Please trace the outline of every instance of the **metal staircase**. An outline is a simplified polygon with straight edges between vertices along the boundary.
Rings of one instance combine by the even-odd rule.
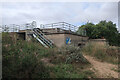
[[[53,42],[48,39],[42,32],[39,28],[34,28],[33,31],[33,37],[37,39],[41,44],[47,48],[52,48],[53,46]]]

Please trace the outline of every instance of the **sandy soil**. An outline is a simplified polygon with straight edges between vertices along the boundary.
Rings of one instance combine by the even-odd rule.
[[[47,66],[54,66],[54,64],[50,63],[50,59],[48,58],[42,58],[41,61]]]
[[[118,65],[114,65],[109,63],[103,62],[101,62],[90,56],[86,55],[83,56],[91,63],[92,67],[91,69],[95,72],[96,77],[101,78],[118,78],[118,72],[117,72],[111,69],[113,69],[113,68],[118,70]]]

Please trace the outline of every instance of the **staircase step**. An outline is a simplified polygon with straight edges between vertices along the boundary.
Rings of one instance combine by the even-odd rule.
[[[39,28],[34,28],[33,30],[34,34],[33,32],[33,37],[37,39],[43,46],[48,47],[53,47],[53,43],[45,36]]]

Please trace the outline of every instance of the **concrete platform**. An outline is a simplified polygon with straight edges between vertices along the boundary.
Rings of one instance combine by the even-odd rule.
[[[50,40],[56,45],[54,46],[61,47],[67,45],[71,45],[78,46],[82,43],[84,42],[85,43],[88,39],[88,37],[79,35],[74,32],[73,32],[69,30],[65,30],[58,28],[53,28],[49,29],[41,29],[41,30],[49,40]],[[33,34],[34,33],[30,30],[21,30],[23,31],[18,31],[20,32],[24,33],[23,32],[25,33],[25,37],[27,37],[25,39],[29,41],[31,37],[29,36]]]

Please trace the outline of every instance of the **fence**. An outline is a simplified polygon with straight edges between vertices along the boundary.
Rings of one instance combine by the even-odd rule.
[[[28,23],[19,25],[13,24],[8,25],[4,25],[0,26],[0,32],[19,32],[19,30],[23,30],[36,28],[36,22],[34,20],[32,23]]]
[[[23,30],[36,28],[37,26],[35,21],[31,22],[33,23],[22,24],[20,25],[12,24],[8,25],[4,25],[0,26],[0,32],[19,32],[19,30]],[[68,23],[64,22],[59,22],[57,23],[47,24],[43,25],[43,24],[40,25],[40,29],[51,28],[58,28],[66,30],[69,30],[75,32],[78,30],[78,27]],[[86,31],[84,30],[79,30],[81,31],[76,33],[82,35],[86,36]]]
[[[74,32],[76,32],[78,28],[78,27],[68,23],[64,22],[60,22],[56,23],[48,24],[42,25],[41,23],[40,27],[41,29],[48,28],[58,28],[66,30],[70,30]]]

